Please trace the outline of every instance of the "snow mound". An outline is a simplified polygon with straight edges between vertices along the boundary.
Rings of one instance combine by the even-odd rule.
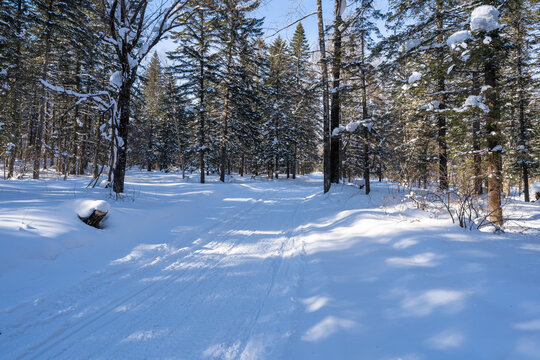
[[[453,33],[447,40],[447,44],[450,48],[454,49],[455,47],[459,46],[465,42],[467,40],[472,38],[472,34],[467,30],[464,30]]]
[[[100,188],[109,188],[111,187],[111,183],[106,179],[105,179],[101,181],[99,185]]]
[[[422,73],[415,71],[414,71],[410,77],[408,79],[408,83],[411,84],[421,80],[422,76]]]
[[[77,215],[82,218],[90,216],[95,209],[102,212],[107,212],[111,209],[109,203],[103,200],[85,200],[80,203],[76,209]]]
[[[495,30],[499,28],[498,17],[499,19],[499,11],[494,7],[490,5],[482,5],[474,9],[471,14],[471,19],[470,26],[472,31],[475,32],[481,31],[490,32]]]

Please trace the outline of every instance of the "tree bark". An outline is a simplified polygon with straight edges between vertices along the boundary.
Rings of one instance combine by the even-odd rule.
[[[33,179],[39,179],[39,175],[41,162],[41,155],[43,143],[43,132],[47,103],[47,91],[45,85],[41,84],[41,95],[36,136],[34,147]],[[49,59],[51,47],[51,23],[52,11],[54,0],[49,0],[47,12],[47,24],[45,30],[45,42],[44,59],[42,67],[42,79],[47,82],[47,78],[49,63]]]
[[[500,120],[500,106],[498,96],[497,83],[498,71],[497,60],[492,49],[487,56],[484,65],[484,69],[485,85],[490,86],[486,91],[486,98],[489,109],[486,119],[486,124],[488,155],[488,208],[490,221],[496,225],[503,226],[503,215],[501,206],[502,176],[502,159],[501,152],[502,150],[501,137],[498,124]],[[492,35],[493,43],[497,45],[499,37],[498,29]]]
[[[361,24],[362,28],[361,37],[361,67],[362,89],[362,118],[364,122],[363,127],[363,135],[364,139],[363,152],[363,165],[364,169],[363,173],[365,193],[367,196],[370,192],[370,169],[369,146],[369,130],[366,123],[368,118],[369,118],[367,106],[367,86],[366,75],[365,52],[365,32],[363,28],[364,23],[362,15]]]
[[[332,72],[333,79],[332,84],[331,104],[330,113],[330,133],[332,134],[334,130],[339,127],[340,121],[340,95],[339,91],[341,67],[341,45],[342,39],[340,27],[342,22],[340,14],[341,0],[335,0],[334,17],[333,51]],[[340,177],[339,155],[340,145],[340,136],[331,136],[330,157],[330,161],[331,183],[339,183]]]
[[[323,171],[324,175],[323,188],[324,193],[329,192],[331,184],[330,175],[330,147],[329,118],[328,75],[328,71],[325,46],[324,26],[323,21],[322,0],[317,0],[318,30],[319,43],[321,58],[321,64],[323,95],[323,164]]]
[[[473,141],[473,156],[474,178],[473,184],[474,188],[474,193],[478,196],[483,195],[482,178],[482,161],[480,151],[480,117],[477,115],[473,115],[472,143]],[[477,71],[473,71],[472,75],[473,89],[473,94],[478,95],[480,91],[479,80],[478,78],[479,74]]]
[[[116,133],[113,137],[117,143],[113,145],[113,150],[116,154],[116,159],[113,174],[114,175],[113,188],[114,192],[118,194],[124,192],[125,173],[127,162],[127,142],[130,108],[131,86],[131,82],[124,82],[118,96],[118,104],[120,111],[118,124],[114,129]]]
[[[447,151],[446,128],[446,116],[440,113],[437,116],[437,123],[438,133],[437,138],[438,146],[439,168],[439,186],[441,190],[445,191],[449,189],[448,172]],[[446,107],[444,60],[445,56],[444,51],[444,47],[440,47],[438,51],[437,87],[439,106],[440,110]],[[444,44],[444,20],[442,10],[443,12],[443,0],[437,0],[437,20],[438,42],[440,44]]]

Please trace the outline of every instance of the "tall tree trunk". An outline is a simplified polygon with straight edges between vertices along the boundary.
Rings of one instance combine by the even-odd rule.
[[[333,53],[332,70],[332,74],[333,78],[332,85],[330,116],[330,133],[333,134],[334,129],[338,128],[340,123],[340,95],[339,88],[340,84],[341,62],[341,45],[342,39],[340,27],[342,23],[340,12],[341,4],[341,0],[335,0],[334,15]],[[330,157],[330,161],[331,183],[339,183],[340,177],[339,155],[340,147],[340,136],[331,136]]]
[[[447,150],[446,129],[446,117],[441,112],[437,116],[437,123],[438,133],[437,138],[438,146],[439,168],[439,186],[441,190],[448,190],[449,186],[448,175]],[[438,51],[437,86],[439,109],[444,109],[446,106],[445,83],[445,72],[444,68],[445,48],[441,46]],[[437,18],[438,44],[444,44],[444,33],[443,0],[437,0]]]
[[[524,36],[520,21],[516,21],[515,30],[517,37],[516,46],[517,54],[516,65],[517,77],[518,107],[519,119],[519,143],[524,152],[528,152],[528,147],[527,120],[525,116],[525,100],[524,96],[525,88],[523,81],[524,74],[523,67],[524,60],[523,57],[523,36]],[[524,198],[525,202],[530,202],[529,183],[529,173],[527,159],[525,156],[520,156],[522,171]],[[518,0],[518,6],[520,4]],[[521,11],[521,9],[515,11]]]
[[[368,113],[367,104],[367,86],[366,75],[365,52],[365,32],[363,29],[364,23],[364,19],[362,15],[361,24],[362,28],[361,35],[361,68],[362,86],[362,118],[364,122],[363,127],[363,135],[364,139],[363,152],[363,165],[364,169],[363,173],[365,193],[367,196],[370,192],[370,173],[369,144],[369,129],[366,122],[369,117]]]
[[[497,59],[491,46],[491,51],[486,57],[484,68],[485,85],[490,86],[486,91],[486,98],[489,109],[486,119],[486,126],[488,153],[488,208],[490,221],[495,224],[501,226],[503,225],[503,215],[501,206],[502,176],[502,158],[501,154],[502,150],[501,137],[498,124],[500,120],[500,106],[498,96],[498,87],[497,83],[498,71]],[[491,35],[494,44],[497,44],[499,38],[498,29]]]
[[[482,179],[482,162],[480,150],[480,118],[478,115],[474,115],[473,118],[472,140],[473,144],[473,156],[474,178],[473,184],[474,188],[474,193],[478,196],[483,194]],[[478,95],[480,91],[479,78],[478,80],[479,75],[480,75],[478,71],[473,71],[472,74],[473,89],[472,93],[475,95]]]
[[[19,83],[21,75],[21,51],[22,9],[24,0],[19,0],[17,3],[17,14],[15,20],[15,58],[16,60],[14,64],[13,73],[12,94],[13,121],[12,136],[12,142],[8,162],[8,178],[12,178],[14,174],[14,166],[17,150],[18,152],[19,147],[16,143],[20,143],[21,120],[21,116],[19,96]]]
[[[225,177],[227,165],[227,144],[229,112],[230,112],[230,101],[231,95],[230,90],[232,73],[233,55],[233,31],[231,28],[230,33],[228,48],[227,61],[227,73],[226,86],[227,86],[224,106],[224,110],[222,120],[221,155],[220,181],[225,183]]]
[[[319,43],[321,58],[320,60],[321,64],[323,95],[323,153],[323,170],[324,176],[323,189],[324,193],[328,192],[331,186],[330,150],[329,115],[328,73],[325,45],[325,41],[322,6],[322,0],[317,0],[318,30]]]
[[[205,86],[205,73],[204,62],[201,57],[199,64],[199,107],[200,105],[199,114],[199,157],[200,179],[200,184],[205,183],[205,160],[204,156],[205,152],[205,115],[206,113],[205,94],[204,90]],[[201,49],[205,49],[204,38],[204,26],[202,26],[204,19],[203,7],[201,5],[199,8],[199,17],[201,22],[199,38],[199,45]]]
[[[45,85],[41,84],[41,94],[37,128],[36,137],[34,145],[34,153],[33,176],[34,179],[39,179],[40,166],[41,162],[41,155],[43,143],[43,130],[47,108],[47,91]],[[54,0],[48,0],[47,19],[47,24],[45,30],[45,43],[44,58],[42,68],[42,79],[47,82],[47,77],[49,64],[49,60],[51,48],[51,23],[52,11]]]
[[[294,141],[293,148],[293,152],[292,171],[292,179],[296,179],[297,167],[297,143],[298,142]]]
[[[127,142],[130,111],[131,81],[124,81],[120,90],[118,98],[119,116],[117,126],[112,130],[116,132],[112,140],[117,142],[113,146],[113,151],[117,154],[112,156],[116,159],[114,167],[113,189],[116,194],[123,193],[124,191],[125,174],[127,162]]]

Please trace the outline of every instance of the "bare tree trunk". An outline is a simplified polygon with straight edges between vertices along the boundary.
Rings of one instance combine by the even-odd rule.
[[[19,94],[19,84],[21,72],[20,66],[21,62],[21,33],[22,23],[21,19],[24,0],[19,0],[17,3],[17,14],[15,20],[15,30],[16,34],[15,39],[15,56],[17,61],[15,62],[13,70],[13,76],[14,80],[12,84],[12,90],[13,124],[14,122],[12,133],[12,142],[8,162],[8,178],[12,178],[14,174],[14,166],[17,150],[18,152],[19,146],[15,144],[20,142],[19,137],[20,137],[21,117]]]
[[[124,189],[125,174],[127,162],[127,142],[130,110],[131,84],[123,83],[118,98],[118,104],[120,111],[120,113],[115,135],[112,140],[116,139],[117,143],[113,147],[113,152],[116,151],[116,158],[113,175],[114,173],[113,189],[116,194],[123,193]]]
[[[321,58],[322,86],[323,84],[323,137],[323,166],[324,180],[323,187],[324,193],[329,192],[331,184],[330,175],[331,170],[330,165],[330,144],[329,121],[329,113],[328,73],[326,54],[323,18],[322,5],[322,0],[317,0],[318,29],[319,43]]]
[[[330,116],[330,133],[333,134],[334,129],[339,128],[340,118],[340,107],[341,109],[339,88],[340,84],[341,62],[341,45],[342,39],[340,27],[342,23],[341,15],[340,14],[341,0],[335,0],[334,13],[333,53],[332,70],[332,74],[333,78],[332,85]],[[330,157],[330,161],[331,183],[339,183],[340,177],[340,165],[339,161],[340,141],[340,136],[331,136]]]
[[[502,148],[500,132],[498,126],[500,119],[500,106],[498,96],[497,84],[498,68],[494,54],[488,54],[484,64],[484,68],[485,84],[490,87],[486,91],[486,98],[489,109],[486,119],[486,124],[488,155],[488,207],[490,221],[495,224],[501,226],[503,225],[503,215],[501,206],[502,176],[502,158],[501,154]],[[492,36],[494,44],[498,42],[499,35],[497,30]]]
[[[293,152],[292,171],[292,179],[296,179],[297,167],[297,144],[295,140],[294,143],[293,148]]]
[[[474,182],[474,193],[478,196],[483,194],[482,179],[482,161],[480,151],[480,141],[479,137],[480,133],[480,117],[477,115],[473,115],[473,127],[472,140],[473,144]],[[473,94],[478,95],[480,91],[479,80],[478,78],[479,74],[477,71],[473,71],[472,75],[473,87]]]
[[[364,122],[363,129],[364,144],[363,149],[363,165],[364,169],[363,173],[365,193],[367,196],[370,192],[370,170],[369,147],[369,129],[366,123],[368,118],[369,118],[367,106],[367,90],[366,75],[365,52],[365,32],[363,29],[361,33],[361,68],[362,86],[362,118]],[[362,16],[361,22],[362,30],[363,28],[364,20]]]
[[[199,156],[200,178],[200,183],[205,183],[205,160],[204,156],[205,150],[204,148],[205,144],[205,119],[206,109],[204,89],[205,85],[204,83],[205,75],[204,62],[200,60],[199,65],[199,107],[200,105],[199,114]],[[201,31],[199,39],[199,44],[202,50],[204,47],[204,29],[201,25]],[[204,21],[203,8],[199,6],[199,14],[201,21]]]
[[[437,116],[438,137],[437,135],[439,158],[439,186],[441,190],[448,190],[449,186],[448,175],[447,148],[446,133],[446,117],[441,112]],[[438,51],[438,71],[437,88],[439,105],[439,109],[444,109],[446,106],[445,81],[444,58],[444,47],[440,47]],[[440,44],[444,44],[444,39],[443,32],[444,28],[443,7],[443,0],[437,0],[437,21],[438,41]]]
[[[39,111],[36,137],[34,145],[34,153],[33,176],[34,179],[39,179],[40,166],[41,162],[41,155],[43,143],[43,130],[46,112],[47,103],[47,91],[45,85],[41,84],[41,90],[40,107]],[[49,64],[49,59],[51,48],[51,23],[52,11],[54,0],[49,0],[48,4],[47,19],[47,23],[45,31],[45,43],[44,58],[42,68],[42,79],[47,82],[47,76]]]
[[[524,97],[525,87],[523,83],[523,61],[523,31],[520,22],[516,22],[516,27],[515,29],[517,37],[517,70],[517,83],[519,114],[519,143],[523,150],[521,151],[528,151],[527,121],[525,115],[525,99]],[[524,197],[525,202],[530,202],[529,183],[529,173],[527,159],[522,157],[521,161]]]

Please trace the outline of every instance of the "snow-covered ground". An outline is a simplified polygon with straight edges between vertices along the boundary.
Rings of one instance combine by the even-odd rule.
[[[371,197],[351,186],[335,186],[329,194],[323,195],[320,176],[308,176],[295,180],[264,181],[234,178],[231,183],[222,184],[215,181],[202,185],[173,174],[132,172],[127,176],[127,195],[119,201],[108,199],[109,189],[85,189],[88,178],[42,181],[22,180],[0,181],[0,358],[8,359],[396,359],[540,359],[540,235],[540,204],[512,203],[512,211],[529,230],[526,235],[514,233],[498,234],[460,229],[450,221],[416,209],[401,200],[406,195],[387,183],[374,183]],[[112,207],[104,230],[89,227],[76,218],[83,199],[107,200]]]

